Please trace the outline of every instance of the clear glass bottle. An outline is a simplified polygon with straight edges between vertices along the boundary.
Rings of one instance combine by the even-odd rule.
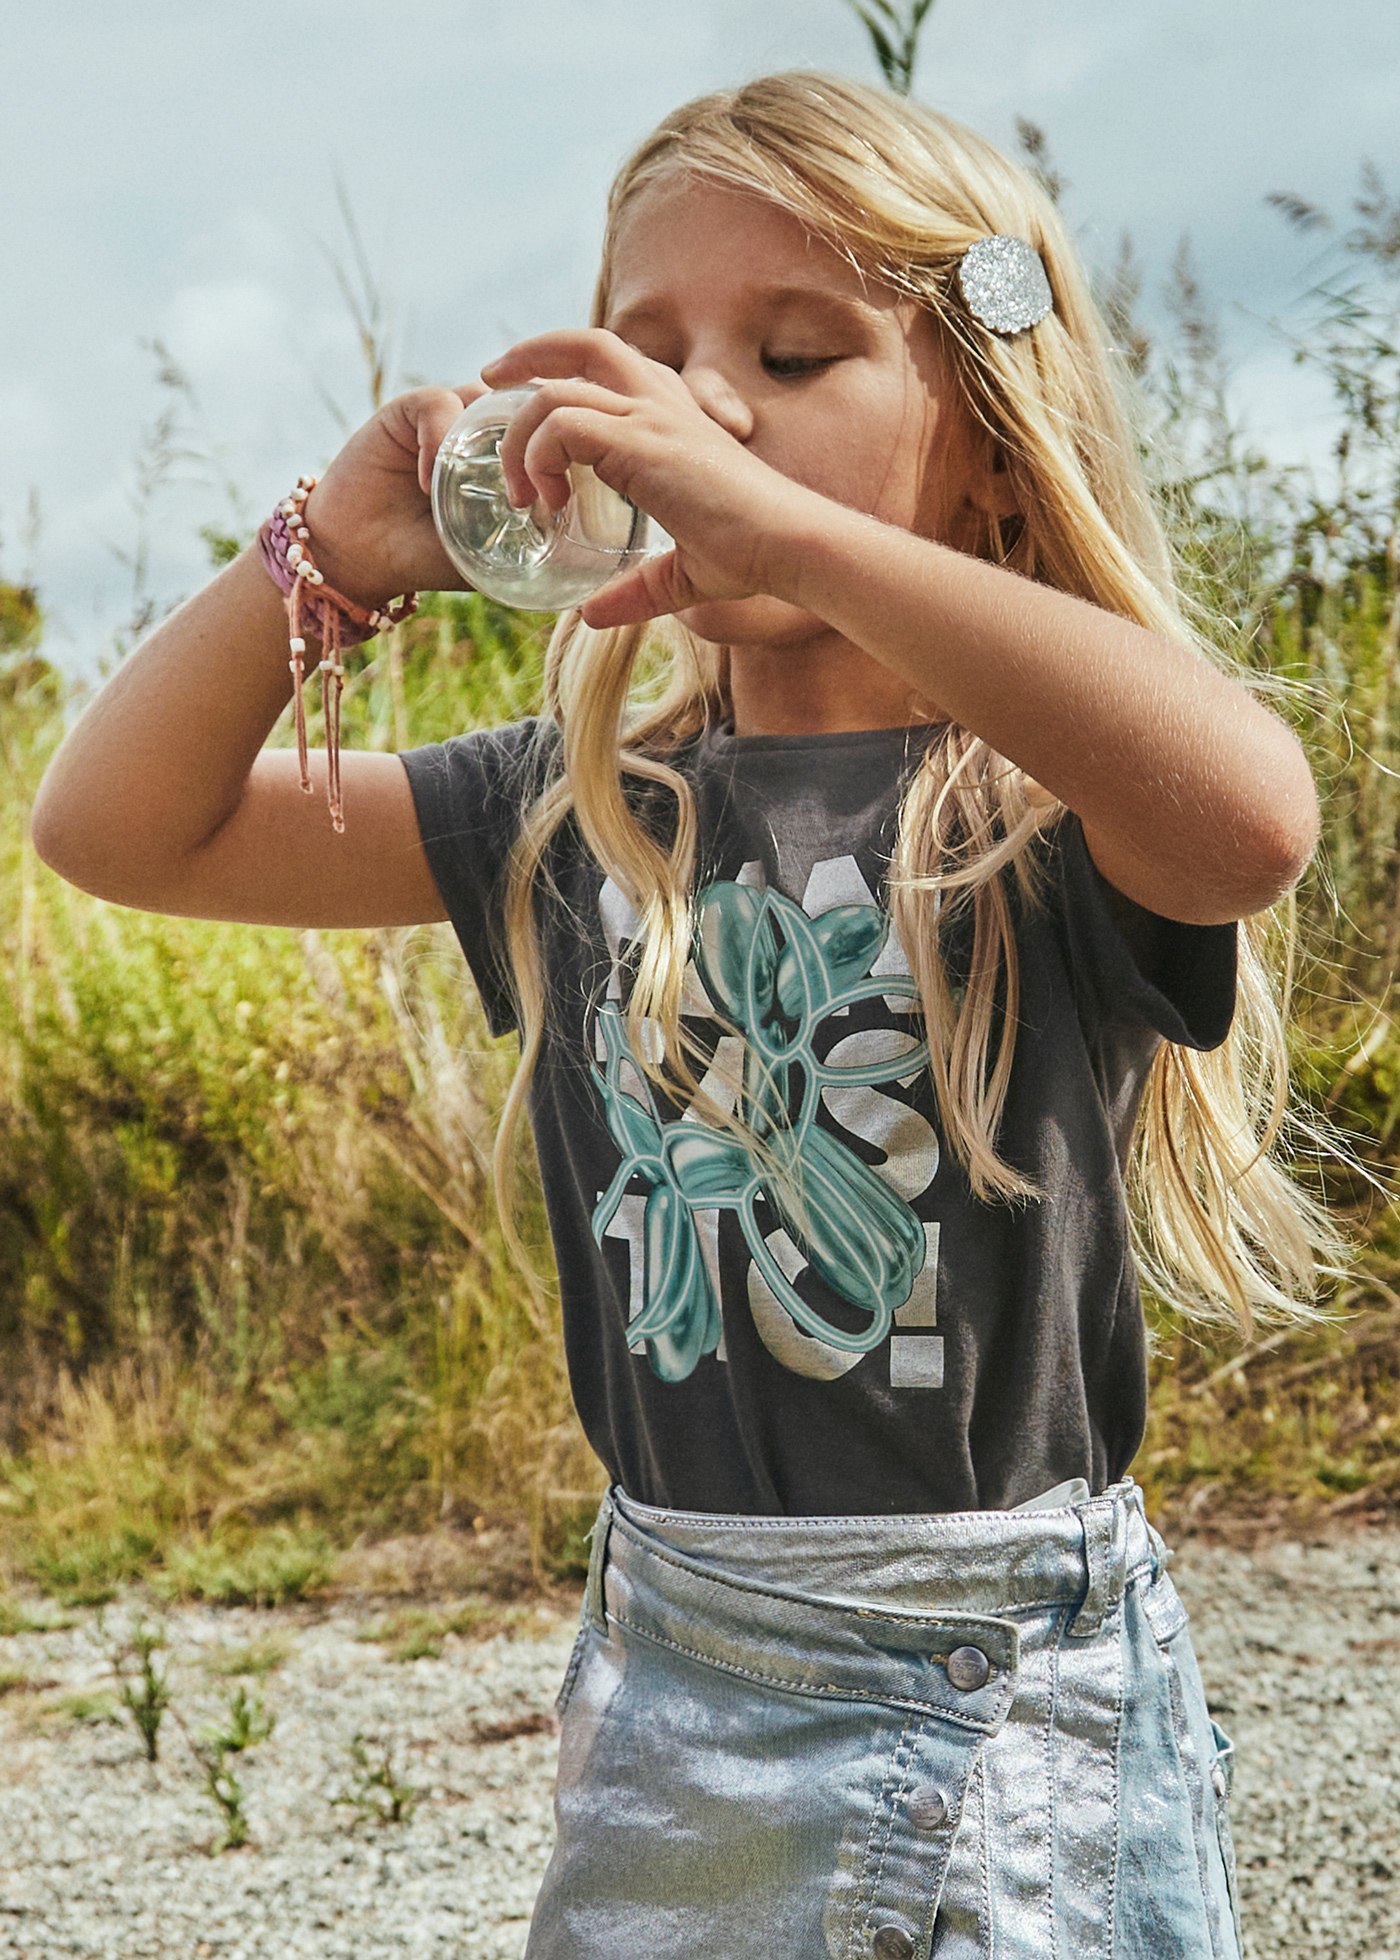
[[[511,506],[500,460],[501,443],[512,417],[537,390],[528,385],[483,394],[449,428],[435,459],[430,495],[434,522],[447,555],[475,589],[511,607],[555,612],[580,603],[638,561],[673,548],[671,538],[625,497],[606,486],[588,466],[574,463],[568,470],[573,492],[561,511],[551,513],[539,499],[521,510]]]

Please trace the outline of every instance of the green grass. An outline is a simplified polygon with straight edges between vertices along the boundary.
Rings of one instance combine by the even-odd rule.
[[[220,1647],[200,1656],[200,1665],[208,1673],[220,1678],[235,1678],[249,1676],[261,1678],[285,1665],[292,1655],[291,1644],[272,1635],[235,1647]]]
[[[334,1568],[334,1547],[325,1534],[273,1526],[237,1545],[205,1539],[176,1543],[165,1552],[160,1571],[152,1576],[152,1587],[167,1599],[201,1600],[223,1605],[275,1606],[314,1595],[325,1586]]]
[[[363,932],[297,931],[153,916],[89,898],[47,870],[28,843],[28,810],[77,694],[44,658],[41,598],[0,580],[0,895],[13,929],[0,937],[0,1633],[34,1624],[3,1589],[38,1588],[62,1604],[97,1604],[136,1581],[183,1599],[254,1603],[323,1597],[360,1552],[384,1539],[459,1530],[486,1599],[581,1577],[602,1472],[572,1412],[559,1325],[535,1329],[494,1215],[486,1166],[516,1047],[490,1038],[450,925]],[[1353,1132],[1378,1173],[1392,1177],[1400,1149],[1400,1044],[1387,1005],[1400,959],[1400,558],[1393,458],[1400,443],[1400,329],[1387,265],[1373,307],[1325,307],[1302,343],[1333,380],[1350,472],[1345,496],[1326,507],[1244,443],[1224,413],[1210,330],[1185,307],[1182,344],[1162,347],[1114,313],[1148,399],[1158,488],[1195,581],[1259,666],[1306,686],[1294,714],[1324,797],[1324,847],[1298,890],[1303,944],[1292,1033],[1299,1086]],[[1394,1443],[1400,1416],[1400,1233],[1395,1210],[1339,1180],[1334,1196],[1366,1236],[1369,1258],[1346,1323],[1262,1343],[1231,1373],[1239,1343],[1190,1339],[1149,1299],[1160,1336],[1148,1436],[1133,1468],[1155,1513],[1183,1521],[1282,1506],[1291,1518],[1400,1514]],[[343,701],[345,745],[396,750],[536,710],[545,624],[471,596],[428,595],[420,614],[360,656]],[[547,1271],[551,1252],[529,1139],[521,1162],[525,1236]],[[402,1657],[434,1651],[455,1624],[423,1618],[391,1635]],[[307,698],[312,743],[320,741],[316,690]],[[295,740],[289,714],[272,740]]]

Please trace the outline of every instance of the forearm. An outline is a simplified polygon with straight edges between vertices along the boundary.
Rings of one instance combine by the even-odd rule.
[[[291,697],[286,606],[253,546],[246,550],[148,635],[107,680],[65,737],[44,774],[32,813],[32,834],[41,855],[81,883],[83,871],[139,852],[144,861],[178,859],[207,839],[238,803],[248,772]],[[320,654],[319,642],[309,636],[304,661],[310,675]]]
[[[905,678],[917,692],[1011,760],[1068,806],[1115,851],[1114,880],[1153,909],[1182,919],[1237,917],[1268,904],[1305,864],[1316,835],[1317,796],[1303,750],[1290,730],[1242,686],[1192,650],[1086,601],[819,498],[810,504],[792,556],[791,598]]]

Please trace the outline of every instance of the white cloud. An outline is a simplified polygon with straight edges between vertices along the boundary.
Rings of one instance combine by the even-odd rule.
[[[246,379],[254,362],[280,354],[287,332],[287,311],[282,298],[261,281],[244,276],[185,286],[174,294],[168,309],[163,337],[178,362],[205,375],[236,365]]]
[[[59,405],[43,392],[35,379],[16,377],[0,383],[0,454],[15,459],[38,459],[57,437],[60,419]]]
[[[164,0],[130,0],[118,10],[89,3],[20,13],[6,26],[7,72],[63,81],[12,90],[0,128],[0,265],[25,267],[25,300],[0,312],[0,527],[9,556],[33,484],[45,517],[35,573],[83,661],[128,608],[128,576],[105,545],[135,543],[129,497],[136,454],[166,400],[143,342],[163,338],[196,392],[188,440],[211,457],[203,478],[166,495],[151,540],[151,587],[170,598],[208,576],[197,524],[228,518],[227,478],[259,514],[305,468],[320,468],[369,409],[362,355],[320,240],[357,276],[333,186],[339,171],[384,293],[398,371],[458,381],[519,335],[583,317],[592,283],[608,182],[623,157],[666,111],[688,97],[774,68],[808,66],[877,78],[865,31],[842,0],[533,0],[528,16],[476,0],[302,0],[294,29],[280,0],[172,15]],[[1159,9],[1105,7],[1100,0],[938,0],[925,29],[917,93],[1015,154],[1017,116],[1040,122],[1070,185],[1066,214],[1095,259],[1108,260],[1126,226],[1145,270],[1148,325],[1165,325],[1160,289],[1183,231],[1238,361],[1237,397],[1277,453],[1326,457],[1329,404],[1262,327],[1229,311],[1274,312],[1301,286],[1311,250],[1263,202],[1269,189],[1293,188],[1346,218],[1361,156],[1391,158],[1400,37],[1376,0],[1333,0],[1320,33],[1317,8],[1297,0],[1180,0]],[[291,32],[316,48],[313,66],[270,54]]]

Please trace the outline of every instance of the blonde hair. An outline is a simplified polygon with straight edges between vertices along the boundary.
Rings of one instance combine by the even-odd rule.
[[[1036,181],[970,128],[891,91],[816,72],[793,70],[699,97],[670,113],[624,163],[612,186],[591,324],[606,320],[614,248],[633,197],[678,170],[775,200],[866,275],[916,299],[936,323],[973,428],[1005,459],[1020,520],[987,518],[975,553],[1193,647],[1258,695],[1285,690],[1283,679],[1254,673],[1217,649],[1209,634],[1221,623],[1190,597],[1143,471],[1114,353],[1057,209]],[[673,618],[609,630],[588,629],[577,610],[561,613],[547,651],[540,732],[563,761],[526,813],[511,855],[504,910],[522,1054],[502,1116],[492,1168],[507,1239],[541,1300],[514,1225],[514,1139],[545,1031],[546,996],[534,910],[550,841],[571,811],[587,847],[637,909],[640,959],[625,1012],[632,1059],[662,1091],[681,1086],[699,1116],[738,1137],[802,1215],[801,1169],[700,1090],[714,1059],[681,1025],[682,992],[695,924],[696,806],[688,781],[666,761],[731,708],[727,649],[698,639]],[[1297,900],[1294,893],[1238,924],[1236,1013],[1226,1041],[1208,1053],[1163,1042],[1144,1088],[1126,1174],[1134,1253],[1141,1276],[1182,1317],[1199,1322],[1315,1321],[1318,1274],[1343,1275],[1351,1247],[1328,1211],[1291,1177],[1273,1149],[1286,1125],[1334,1149],[1336,1137],[1290,1111],[1286,1030],[1296,954]],[[1039,902],[1041,867],[1032,846],[1067,810],[973,732],[951,722],[935,729],[903,795],[887,886],[892,918],[911,962],[942,1130],[979,1200],[1021,1203],[1044,1194],[1000,1158],[995,1143],[1016,1041],[1020,981],[1005,869],[1028,901]],[[964,249],[988,233],[1013,233],[1039,250],[1054,294],[1054,311],[1031,331],[1005,338],[976,323],[959,300],[953,276]],[[970,910],[971,958],[964,998],[957,1002],[938,940],[955,915]],[[629,801],[626,784],[674,805],[674,837],[663,844]],[[1000,1041],[988,1067],[998,978],[1005,989]],[[662,685],[648,683],[655,648]]]

